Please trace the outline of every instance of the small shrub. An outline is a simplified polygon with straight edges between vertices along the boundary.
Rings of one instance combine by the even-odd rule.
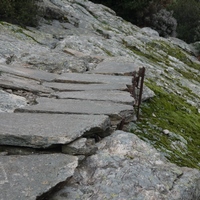
[[[161,9],[160,11],[155,14],[152,15],[152,20],[151,18],[150,24],[151,28],[155,29],[160,35],[161,36],[165,37],[172,36],[174,37],[176,34],[177,21],[176,20],[172,15],[173,15],[173,12],[168,11],[165,9]]]

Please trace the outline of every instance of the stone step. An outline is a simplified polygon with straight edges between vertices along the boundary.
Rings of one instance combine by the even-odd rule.
[[[46,148],[52,146],[52,145],[65,144],[69,143],[82,136],[85,134],[90,135],[97,133],[102,134],[108,130],[110,126],[110,121],[108,116],[102,115],[73,115],[51,114],[27,113],[0,113],[0,145],[21,146],[25,147],[42,148]]]
[[[40,81],[51,81],[55,79],[58,75],[46,72],[41,70],[25,68],[20,66],[8,66],[0,64],[0,69],[1,73],[6,73],[13,74],[19,76],[28,78]]]
[[[131,96],[129,92],[125,91],[120,91],[114,90],[116,91],[100,90],[97,90],[93,91],[84,91],[66,92],[59,92],[52,94],[55,95],[57,98],[62,99],[78,99],[87,100],[106,101],[118,103],[133,105],[134,103],[134,98],[132,97]]]
[[[118,120],[119,121],[123,118],[130,117],[130,115],[133,116],[133,107],[130,105],[123,104],[105,101],[91,101],[87,100],[65,99],[59,99],[47,98],[43,97],[37,99],[38,104],[30,106],[24,106],[26,107],[16,109],[15,112],[28,112],[37,113],[35,112],[42,113],[50,113],[71,114],[78,114],[99,115],[108,115],[112,121]]]
[[[61,75],[56,77],[55,80],[56,82],[71,83],[82,83],[87,84],[85,83],[92,84],[107,83],[118,84],[122,84],[126,85],[127,84],[131,84],[132,77],[130,76],[115,76],[111,75],[93,74],[89,74],[83,73],[85,74],[79,73],[65,73]]]
[[[28,79],[22,79],[24,78],[17,76],[19,77],[14,77],[3,74],[0,78],[0,87],[2,88],[18,90],[24,90],[29,91],[35,93],[50,93],[54,91],[51,88],[40,85],[40,83],[36,81]]]
[[[38,197],[47,192],[61,182],[66,181],[69,177],[73,176],[75,168],[78,166],[78,159],[77,157],[64,154],[43,154],[41,155],[17,156],[0,156],[0,199],[5,200],[36,200]]]
[[[74,83],[76,84],[71,83],[67,83],[49,82],[43,82],[42,85],[49,88],[53,89],[57,91],[84,91],[93,90],[91,91],[98,90],[119,90],[124,91],[122,90],[127,90],[127,86],[124,84],[105,84],[82,84]]]
[[[138,70],[141,64],[134,62],[127,61],[127,58],[122,59],[123,57],[119,59],[118,61],[116,57],[114,59],[112,58],[106,59],[102,62],[98,64],[96,68],[88,72],[89,73],[103,74],[114,75],[131,75],[133,71]]]

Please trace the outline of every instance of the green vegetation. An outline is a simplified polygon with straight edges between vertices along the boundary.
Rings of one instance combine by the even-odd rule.
[[[151,81],[150,81],[145,84],[155,92],[156,96],[148,101],[142,104],[141,109],[141,121],[137,122],[131,129],[134,133],[144,140],[146,140],[152,144],[156,148],[165,154],[165,155],[170,161],[179,165],[180,166],[185,166],[192,167],[200,169],[200,162],[199,164],[200,156],[200,115],[195,107],[190,105],[181,97],[172,93],[169,93]],[[165,134],[162,130],[170,130],[169,134]]]
[[[17,24],[24,27],[27,26],[37,26],[38,24],[37,14],[38,12],[38,8],[36,4],[37,0],[1,0],[0,7],[0,21],[5,21],[10,23]]]
[[[182,73],[182,76],[189,80],[194,80],[198,82],[200,82],[200,75],[193,73],[195,72],[189,71],[185,71],[180,69],[176,69],[176,71],[178,71],[181,75]]]
[[[176,19],[178,23],[177,30],[177,37],[187,42],[187,43],[191,43],[200,40],[200,2],[197,0],[177,0],[172,4],[171,4],[169,8],[172,10],[174,14],[173,15]]]
[[[139,27],[143,27],[147,26],[152,28],[156,30],[161,36],[166,37],[170,36],[177,37],[189,43],[195,42],[200,40],[200,0],[106,0],[108,1],[102,0],[91,0],[94,2],[103,4],[115,10],[117,14],[126,20],[131,22]]]
[[[151,50],[151,52],[153,55],[155,51],[156,53],[155,49],[164,51],[168,56],[170,56],[174,57],[190,67],[195,69],[200,70],[200,64],[192,62],[189,58],[190,54],[189,53],[187,54],[180,48],[176,46],[170,45],[170,44],[163,41],[159,41],[155,40],[147,44],[147,49]]]
[[[108,1],[102,0],[91,0],[96,3],[100,3],[105,5],[111,8],[116,11],[118,15],[122,16],[123,18],[135,24],[140,26],[144,26],[146,23],[146,19],[147,17],[151,17],[153,13],[155,13],[166,6],[171,0],[106,0]]]
[[[134,46],[129,46],[126,41],[122,41],[125,46],[136,54],[140,56],[142,56],[148,59],[153,63],[160,63],[160,62],[164,63],[168,66],[169,66],[171,61],[170,60],[169,56],[173,57],[173,58],[177,59],[192,69],[200,70],[200,64],[189,59],[189,56],[192,56],[189,52],[187,53],[177,46],[172,45],[164,41],[159,40],[152,40],[152,41],[145,44],[144,46],[140,45],[140,50],[137,46],[137,44]],[[200,81],[200,75],[196,74],[192,71],[190,70],[188,71],[184,71],[180,70],[182,69],[174,68],[177,72],[181,73],[185,78],[192,79],[198,81]]]
[[[39,44],[43,44],[41,43],[35,39],[35,38],[31,36],[26,33],[25,34],[25,29],[18,28],[13,30],[15,33],[19,33],[24,35],[28,38],[32,39],[33,41],[38,43]]]
[[[147,44],[144,46],[140,46],[141,49],[140,50],[137,46],[137,44],[134,46],[129,46],[126,41],[123,41],[123,43],[126,47],[127,48],[129,49],[137,55],[138,55],[145,58],[149,59],[149,61],[153,62],[151,63],[156,63],[161,61],[161,57],[160,59],[157,53],[155,56],[154,51],[155,53],[155,48],[152,52],[150,51],[154,48],[147,45],[149,44]],[[149,53],[150,52],[152,53]]]

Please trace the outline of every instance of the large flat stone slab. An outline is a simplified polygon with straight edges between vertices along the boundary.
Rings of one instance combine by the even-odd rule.
[[[76,84],[71,83],[67,83],[49,82],[43,82],[42,84],[43,86],[51,88],[57,91],[80,91],[97,90],[126,90],[127,88],[128,87],[124,84],[91,84],[82,84],[74,83]]]
[[[55,79],[58,75],[50,73],[40,70],[32,69],[16,66],[8,66],[0,64],[0,69],[1,73],[7,73],[28,78],[40,81],[51,81]]]
[[[36,81],[25,79],[24,79],[21,77],[14,77],[8,76],[2,75],[4,76],[0,76],[0,87],[9,89],[20,90],[24,90],[29,91],[35,93],[41,93],[39,92],[46,93],[50,93],[54,91],[50,88],[42,85]]]
[[[19,156],[0,156],[0,200],[35,200],[44,193],[48,192],[52,188],[61,182],[66,181],[67,178],[71,177],[74,173],[74,171],[78,164],[78,160],[77,157],[63,154],[45,154],[41,155]]]
[[[56,78],[55,81],[59,82],[72,83],[90,83],[88,84],[97,83],[104,83],[121,84],[131,84],[131,81],[132,77],[130,76],[119,76],[109,75],[95,74],[91,74],[73,73],[64,73]]]
[[[91,132],[94,133],[94,130],[101,133],[108,129],[110,122],[108,116],[100,115],[92,116],[94,115],[69,115],[49,114],[27,113],[0,113],[0,144],[3,145],[24,146],[26,147],[43,148],[48,147],[55,144],[65,144],[71,142],[77,138],[81,137],[85,133]]]
[[[123,103],[133,105],[134,101],[134,100],[133,96],[132,98],[129,92],[125,91],[118,91],[99,90],[95,91],[85,91],[67,92],[58,92],[53,94],[58,98],[63,99],[77,99],[90,100],[105,101],[109,101],[119,103]]]
[[[137,64],[133,62],[123,61],[124,60],[118,61],[117,59],[113,60],[108,59],[107,61],[107,59],[100,63],[99,63],[95,69],[90,71],[89,73],[107,74],[114,75],[131,75],[133,71],[138,71],[139,67],[142,67]]]
[[[23,107],[23,108],[16,109],[16,112],[33,112],[48,113],[52,113],[73,114],[88,114],[101,115],[103,114],[108,115],[112,118],[117,119],[121,119],[121,118],[126,116],[127,112],[132,113],[133,113],[133,107],[130,105],[104,101],[90,101],[86,100],[66,99],[60,99],[46,98],[42,97],[44,98],[38,98],[37,100],[38,104],[36,105]]]

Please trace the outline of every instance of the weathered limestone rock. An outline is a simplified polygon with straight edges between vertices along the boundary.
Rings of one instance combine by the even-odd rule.
[[[96,134],[103,134],[109,128],[110,124],[109,118],[107,116],[99,115],[67,115],[45,114],[23,113],[0,113],[0,145],[8,145],[29,147],[40,148],[45,148],[57,144],[64,144],[69,143],[85,134],[90,135]]]
[[[10,94],[2,90],[0,90],[0,113],[3,112],[13,112],[16,108],[20,108],[26,106],[27,104],[27,102],[25,98],[23,97],[12,94]]]
[[[159,33],[158,32],[154,30],[149,27],[145,27],[141,29],[142,31],[148,35],[154,37],[152,36],[159,37]]]
[[[133,108],[131,105],[127,105],[118,103],[102,101],[90,101],[86,100],[66,99],[38,98],[37,100],[38,104],[37,105],[27,106],[23,108],[16,109],[15,111],[18,112],[46,113],[50,113],[71,114],[79,114],[100,115],[107,115],[111,118],[111,122],[117,120],[118,122],[123,118],[128,118],[133,117]]]
[[[46,34],[41,32],[36,29],[28,28],[24,29],[18,26],[5,23],[0,23],[0,32],[1,46],[4,48],[0,48],[0,63],[4,64],[26,66],[43,69],[44,70],[58,72],[62,71],[63,68],[68,70],[68,60],[73,56],[67,56],[65,52],[51,51],[55,47],[58,40],[53,37],[53,35]]]
[[[54,93],[55,96],[60,99],[76,99],[91,100],[112,102],[119,103],[127,104],[132,105],[134,104],[134,100],[133,97],[131,97],[130,93],[126,91],[118,91],[99,90],[95,91],[84,91],[66,92],[62,92]]]
[[[97,149],[97,147],[93,144],[95,144],[95,140],[93,139],[79,138],[81,139],[78,139],[71,143],[66,145],[62,145],[62,152],[67,154],[74,155],[87,155],[85,156],[91,155],[95,153],[96,153]]]
[[[149,99],[154,97],[155,95],[155,93],[150,89],[144,85],[143,88],[142,97],[142,101],[145,101]]]
[[[123,200],[131,199],[138,200],[160,199],[167,200],[176,200],[180,199],[197,200],[200,198],[200,173],[197,169],[182,168],[168,162],[164,157],[148,144],[141,140],[136,136],[130,133],[119,131],[117,131],[101,141],[98,146],[99,150],[96,154],[89,157],[86,160],[82,165],[78,167],[72,179],[67,184],[64,189],[63,189],[53,196],[50,200],[79,200],[77,199],[98,200],[106,199]]]
[[[60,154],[45,154],[41,155],[19,156],[0,156],[0,200],[17,200],[15,199],[23,200],[35,200],[44,193],[47,192],[58,184],[65,181],[74,174],[74,171],[78,164],[78,160],[77,157],[68,155]]]

